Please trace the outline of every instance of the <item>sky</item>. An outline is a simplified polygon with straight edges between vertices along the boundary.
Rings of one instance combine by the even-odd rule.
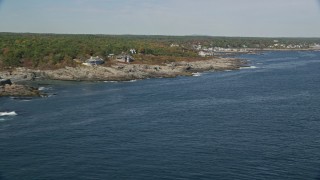
[[[43,33],[84,34],[128,34],[151,35],[198,35],[221,36],[262,37],[320,37],[320,0],[0,0],[0,32],[20,32]]]

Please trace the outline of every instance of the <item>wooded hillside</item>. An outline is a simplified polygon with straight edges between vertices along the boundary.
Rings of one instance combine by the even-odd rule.
[[[134,55],[138,61],[152,61],[157,59],[161,59],[165,61],[173,61],[176,59],[183,60],[183,58],[194,58],[198,57],[197,51],[193,47],[198,44],[209,47],[227,47],[240,48],[244,47],[259,48],[265,48],[274,43],[274,38],[240,38],[193,36],[147,36],[123,35],[119,36],[113,35],[62,35],[54,34],[0,33],[0,67],[16,67],[21,66],[37,68],[44,68],[72,66],[76,63],[72,59],[79,59],[84,60],[92,56],[99,56],[108,61],[108,55],[113,54],[117,55],[123,53],[129,53],[130,49],[135,49],[137,53]],[[309,44],[319,42],[319,39],[305,38],[284,38],[278,40],[289,45],[291,43],[302,44],[307,48]]]

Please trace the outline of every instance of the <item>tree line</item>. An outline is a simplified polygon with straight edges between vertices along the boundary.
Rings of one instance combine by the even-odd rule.
[[[79,59],[84,60],[92,56],[99,56],[107,60],[108,54],[114,54],[129,53],[130,49],[135,49],[140,59],[151,57],[170,57],[169,59],[193,58],[197,58],[197,51],[193,50],[193,45],[197,44],[201,44],[205,46],[232,47],[236,48],[245,46],[248,47],[266,47],[274,42],[272,38],[238,38],[218,37],[196,36],[156,36],[122,35],[74,35],[52,34],[7,33],[0,33],[0,63],[1,67],[17,67],[21,66],[37,68],[71,66],[75,65],[74,59]],[[302,43],[309,44],[315,42],[319,42],[320,39],[304,38],[298,39],[280,39],[280,41],[287,43]],[[174,43],[179,45],[173,47],[169,46]]]

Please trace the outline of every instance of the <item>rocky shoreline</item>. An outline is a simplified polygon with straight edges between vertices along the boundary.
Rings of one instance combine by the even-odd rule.
[[[126,81],[130,80],[151,78],[168,77],[174,77],[182,75],[188,76],[193,73],[213,70],[217,71],[230,70],[235,70],[245,66],[245,61],[240,59],[230,58],[216,58],[214,59],[197,61],[187,62],[174,62],[170,64],[160,65],[136,64],[117,63],[109,67],[103,66],[87,66],[67,67],[55,70],[40,70],[21,68],[17,68],[9,72],[7,71],[0,71],[0,76],[4,79],[9,79],[14,83],[14,86],[10,85],[0,86],[0,96],[40,96],[40,93],[35,91],[35,89],[24,85],[19,85],[15,83],[27,81],[32,81],[37,79],[48,80],[80,81]],[[29,88],[29,94],[17,90],[16,86],[25,86],[25,90]]]
[[[36,88],[25,85],[12,83],[11,80],[7,79],[3,80],[0,80],[0,98],[1,96],[5,96],[24,97],[38,97],[42,95],[42,93]]]

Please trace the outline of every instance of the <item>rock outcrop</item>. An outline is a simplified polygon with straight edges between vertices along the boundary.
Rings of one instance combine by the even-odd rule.
[[[40,91],[38,91],[38,89],[24,85],[14,84],[7,84],[0,86],[0,96],[16,96],[20,97],[31,96],[41,96]]]
[[[17,68],[13,70],[10,70],[0,71],[0,77],[2,77],[4,79],[9,79],[13,82],[27,81],[34,80],[34,79],[36,76],[34,70],[28,69],[21,67],[22,68]]]
[[[49,79],[54,80],[81,81],[125,81],[137,79],[164,77],[175,77],[181,75],[192,75],[192,73],[213,70],[221,71],[222,70],[233,70],[238,69],[245,64],[242,60],[230,58],[216,58],[216,59],[196,61],[186,62],[174,62],[169,64],[159,65],[117,63],[109,67],[101,66],[89,66],[67,67],[55,70],[37,70],[22,68],[17,68],[13,70],[0,71],[0,77],[5,78],[1,81],[0,88],[0,96],[41,96],[40,91],[35,88],[20,84],[19,82],[33,80],[37,78],[47,80]]]
[[[136,79],[140,79],[162,77],[175,77],[181,75],[191,75],[195,72],[200,72],[212,70],[232,70],[237,69],[243,65],[243,61],[238,59],[228,58],[217,58],[209,60],[194,61],[188,62],[175,62],[168,64],[159,65],[139,64],[135,64],[117,63],[112,65],[108,67],[104,66],[87,66],[67,67],[55,70],[34,70],[23,68],[18,68],[12,71],[8,72],[0,72],[0,76],[6,78],[10,78],[14,82],[24,81],[28,80],[32,80],[36,78],[43,79],[59,80],[78,81],[124,81]]]
[[[21,97],[28,96],[41,96],[40,91],[38,91],[38,89],[24,85],[21,85],[12,83],[10,79],[0,79],[0,96],[17,96]]]
[[[194,72],[199,72],[213,70],[232,70],[237,69],[243,65],[243,63],[241,60],[228,58],[229,59],[215,59],[202,61],[186,62],[180,62],[163,65],[132,64],[125,64],[119,63],[114,65],[110,67],[98,66],[89,66],[67,67],[62,69],[54,70],[48,70],[35,72],[35,74],[45,79],[61,80],[82,81],[124,81],[136,79],[140,79],[162,77],[175,77],[179,75],[190,75]]]

